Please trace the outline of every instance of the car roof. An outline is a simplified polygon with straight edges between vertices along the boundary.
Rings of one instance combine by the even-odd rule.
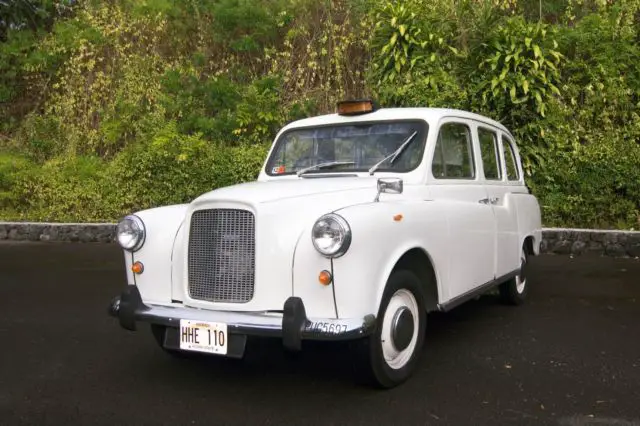
[[[319,126],[333,124],[344,124],[356,122],[381,121],[389,120],[410,119],[421,119],[431,123],[435,123],[442,118],[447,117],[453,117],[480,121],[498,128],[506,133],[513,138],[508,129],[499,122],[482,115],[467,111],[457,109],[443,108],[431,108],[422,107],[418,108],[381,108],[369,113],[349,116],[336,114],[338,113],[315,116],[294,121],[286,125],[282,130],[283,131],[294,128]]]

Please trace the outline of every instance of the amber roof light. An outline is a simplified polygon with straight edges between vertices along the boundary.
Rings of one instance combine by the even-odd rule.
[[[375,111],[375,106],[372,100],[351,100],[349,101],[344,101],[338,102],[337,106],[338,114],[341,115],[356,115],[369,113]]]

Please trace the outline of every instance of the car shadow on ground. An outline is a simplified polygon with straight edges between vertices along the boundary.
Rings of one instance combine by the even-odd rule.
[[[301,352],[291,353],[284,350],[279,339],[253,338],[248,340],[244,359],[238,360],[215,356],[197,354],[177,357],[166,353],[157,346],[148,331],[148,336],[144,340],[145,349],[151,352],[142,359],[133,356],[130,361],[140,379],[169,381],[176,385],[182,383],[192,388],[195,380],[203,384],[215,382],[218,387],[227,384],[236,384],[240,381],[250,383],[255,380],[260,382],[269,381],[277,382],[279,386],[297,386],[301,382],[322,382],[331,383],[342,382],[347,386],[358,385],[353,368],[353,360],[349,342],[331,342],[305,341]],[[489,316],[489,310],[496,309],[500,302],[496,295],[488,294],[477,299],[472,300],[447,313],[431,313],[428,317],[425,346],[421,354],[419,369],[428,374],[429,366],[437,366],[446,360],[438,359],[441,353],[444,357],[448,351],[441,352],[433,349],[459,346],[482,327],[483,317]],[[146,326],[141,326],[138,333],[141,338],[146,330]]]

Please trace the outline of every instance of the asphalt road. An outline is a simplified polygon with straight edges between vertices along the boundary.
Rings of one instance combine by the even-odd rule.
[[[145,327],[135,333],[124,331],[106,312],[107,303],[125,285],[121,251],[112,245],[0,243],[0,425],[316,425],[505,425],[640,425],[640,260],[543,256],[534,261],[530,277],[532,284],[529,303],[517,308],[500,305],[490,294],[446,314],[430,315],[425,349],[417,375],[402,386],[387,392],[354,385],[343,345],[311,344],[301,358],[287,359],[277,342],[253,340],[246,359],[237,363],[219,359],[197,360],[176,360],[162,353]]]

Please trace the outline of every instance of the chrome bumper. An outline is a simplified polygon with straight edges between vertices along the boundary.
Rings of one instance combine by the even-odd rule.
[[[284,346],[291,350],[301,350],[301,340],[328,340],[332,341],[357,339],[373,333],[376,323],[374,315],[368,315],[363,318],[335,319],[317,318],[307,318],[303,301],[296,297],[290,297],[285,301],[282,312],[249,312],[217,311],[181,306],[177,304],[173,306],[144,304],[136,286],[129,286],[121,295],[113,299],[109,307],[109,314],[119,319],[121,326],[128,330],[136,330],[136,322],[143,322],[179,328],[181,319],[198,320],[227,323],[228,333],[238,335],[276,337],[282,338]]]

